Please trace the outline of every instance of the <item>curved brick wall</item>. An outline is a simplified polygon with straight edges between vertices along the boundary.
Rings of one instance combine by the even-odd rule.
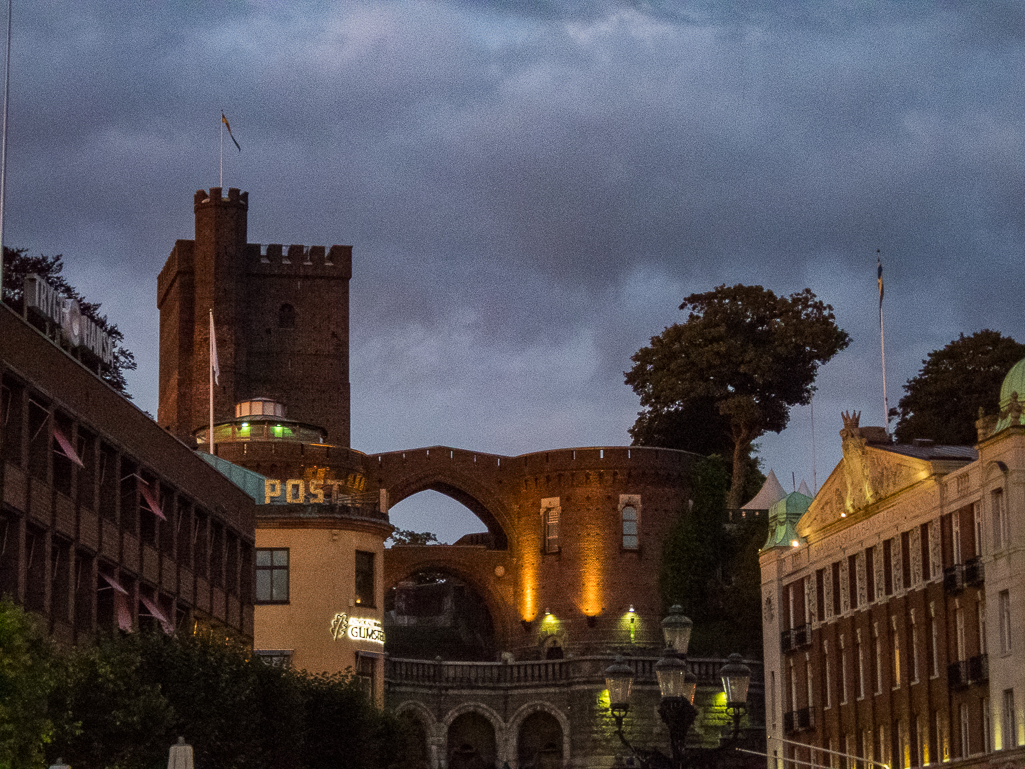
[[[656,585],[662,542],[675,515],[686,506],[689,496],[688,473],[696,455],[681,451],[624,447],[565,449],[508,457],[437,446],[368,456],[366,460],[368,491],[384,489],[390,505],[428,488],[443,492],[464,503],[479,516],[494,537],[494,547],[448,546],[391,549],[385,552],[385,582],[389,587],[422,568],[447,568],[475,587],[493,612],[499,648],[513,651],[520,657],[539,656],[554,637],[566,652],[580,653],[661,648],[661,609]],[[560,513],[559,552],[544,552],[542,501],[558,499]],[[624,549],[620,513],[624,495],[639,508],[639,548]]]

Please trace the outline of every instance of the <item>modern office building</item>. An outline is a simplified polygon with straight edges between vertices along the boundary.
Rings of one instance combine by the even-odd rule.
[[[813,501],[797,504],[777,503],[770,512],[770,537],[761,553],[768,737],[774,766],[829,765],[851,769],[873,761],[899,768],[943,763],[952,766],[1021,766],[1025,760],[1025,652],[1020,630],[1025,626],[1025,440],[1018,393],[1025,392],[1025,360],[1006,375],[997,417],[979,419],[976,447],[944,446],[920,439],[912,445],[892,444],[883,428],[860,427],[858,414],[844,414],[843,458]]]
[[[110,350],[109,342],[81,335],[82,319],[74,303],[54,294],[45,308],[30,303],[30,313],[44,308],[49,316],[37,324],[50,330],[52,339],[4,305],[0,313],[0,592],[44,619],[53,638],[71,644],[101,629],[157,627],[169,632],[206,629],[251,641],[253,633],[253,583],[255,502],[200,459],[196,454],[109,386],[79,360],[96,351]]]

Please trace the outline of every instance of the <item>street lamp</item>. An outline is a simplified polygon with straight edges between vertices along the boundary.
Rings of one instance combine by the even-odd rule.
[[[656,750],[635,749],[623,733],[623,722],[629,710],[629,701],[634,675],[633,669],[620,657],[605,670],[610,699],[610,710],[616,724],[616,732],[620,741],[648,768],[667,766],[677,769],[700,766],[715,766],[723,752],[731,748],[739,736],[741,716],[745,709],[751,673],[738,654],[732,654],[720,671],[727,702],[727,712],[734,718],[731,738],[717,748],[685,750],[686,736],[698,714],[693,702],[697,680],[687,668],[686,657],[693,622],[684,615],[680,606],[673,606],[661,625],[667,646],[655,667],[661,695],[659,713],[670,734],[671,758]]]

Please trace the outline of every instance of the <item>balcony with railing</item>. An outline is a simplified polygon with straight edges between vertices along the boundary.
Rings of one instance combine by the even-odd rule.
[[[962,689],[974,684],[985,683],[988,679],[988,655],[982,654],[963,660],[957,661],[948,665],[948,688],[953,689]]]
[[[606,668],[615,660],[610,656],[583,656],[554,660],[532,661],[473,662],[440,661],[387,658],[385,664],[385,682],[391,686],[437,688],[484,689],[504,689],[570,683],[592,682],[604,688]],[[697,677],[699,685],[722,686],[719,672],[725,661],[721,659],[692,658],[687,660],[688,670]],[[655,666],[659,657],[635,657],[624,660],[633,668],[638,683],[656,683]],[[745,661],[752,670],[751,688],[760,692],[764,689],[762,668],[759,662]]]
[[[967,586],[976,586],[982,584],[984,580],[984,566],[980,557],[976,557],[967,561],[964,565],[964,584]]]
[[[812,629],[810,624],[805,624],[794,628],[785,630],[781,634],[781,649],[784,653],[793,650],[810,646],[812,642]]]

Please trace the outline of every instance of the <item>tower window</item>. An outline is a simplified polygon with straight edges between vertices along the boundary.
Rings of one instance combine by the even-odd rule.
[[[364,607],[375,607],[375,588],[374,553],[356,550],[355,555],[355,604]]]
[[[632,506],[624,506],[621,512],[622,518],[623,544],[624,549],[638,549],[638,529],[637,510]]]
[[[279,309],[279,313],[278,324],[279,328],[286,328],[290,329],[295,328],[296,320],[296,313],[293,305],[285,303]]]

